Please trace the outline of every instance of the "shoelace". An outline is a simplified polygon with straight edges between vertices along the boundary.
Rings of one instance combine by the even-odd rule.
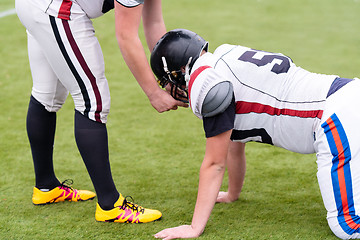
[[[140,206],[138,206],[138,205],[134,203],[134,199],[130,196],[126,196],[123,201],[123,203],[121,207],[119,208],[125,210],[125,208],[128,208],[132,210],[137,212],[144,213],[145,209]],[[126,200],[129,199],[128,198],[132,200],[130,201]]]
[[[73,190],[72,189],[72,187],[69,187],[73,184],[73,180],[71,179],[67,179],[65,180],[60,184],[60,188],[63,188],[61,187],[66,188]]]

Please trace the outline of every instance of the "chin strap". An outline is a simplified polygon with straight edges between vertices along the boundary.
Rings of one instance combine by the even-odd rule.
[[[188,85],[190,80],[190,68],[189,66],[191,62],[192,58],[193,57],[190,57],[187,64],[186,63],[185,70],[185,79],[184,77],[186,84],[186,89],[188,89]]]

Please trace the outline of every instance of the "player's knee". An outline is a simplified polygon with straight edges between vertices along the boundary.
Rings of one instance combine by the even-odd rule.
[[[109,113],[110,108],[104,108],[106,109],[102,109],[102,110],[98,115],[99,120],[95,118],[95,120],[100,122],[103,123],[107,123],[107,117]]]
[[[40,103],[43,105],[48,112],[58,112],[61,108],[65,102],[67,96],[63,97],[56,98],[52,95],[54,94],[49,95],[45,94],[39,94],[32,92],[32,96]]]
[[[100,105],[96,104],[89,105],[91,106],[84,106],[84,104],[76,104],[75,106],[75,110],[79,112],[89,119],[94,121],[103,123],[107,123],[107,117],[109,113],[110,109],[110,104],[105,101]]]
[[[102,106],[102,109],[101,114],[105,120],[104,124],[105,122],[106,124],[106,120],[108,115],[110,111],[110,98],[106,98],[108,99],[104,99]]]
[[[335,235],[336,236],[341,239],[360,239],[360,233],[357,232],[357,229],[353,229],[350,227],[342,227],[340,223],[339,222],[338,217],[334,216],[336,217],[328,217],[328,224],[330,228]],[[346,224],[346,222],[343,223]]]

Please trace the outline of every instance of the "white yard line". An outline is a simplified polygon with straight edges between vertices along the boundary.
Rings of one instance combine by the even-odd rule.
[[[14,9],[10,9],[2,12],[0,12],[0,18],[1,18],[11,15],[16,14],[16,10]]]

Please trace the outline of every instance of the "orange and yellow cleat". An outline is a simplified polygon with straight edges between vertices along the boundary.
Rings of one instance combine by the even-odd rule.
[[[114,208],[110,210],[104,210],[97,204],[95,216],[96,221],[110,222],[131,223],[145,223],[154,221],[158,220],[162,217],[162,213],[160,211],[151,209],[144,208],[134,203],[126,200],[132,197],[128,197],[124,198],[121,194],[118,200],[114,205]]]
[[[65,180],[61,185],[49,191],[42,191],[34,186],[32,200],[34,205],[40,205],[53,203],[65,201],[73,201],[75,202],[80,201],[84,201],[92,199],[97,195],[95,193],[87,190],[80,190],[74,189],[64,184],[69,181],[67,181],[67,180]]]

